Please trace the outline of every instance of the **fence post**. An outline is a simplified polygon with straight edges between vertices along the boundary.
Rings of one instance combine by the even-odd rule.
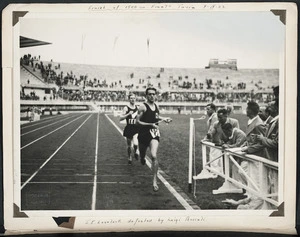
[[[268,194],[268,169],[266,167],[263,162],[259,162],[259,191],[261,196],[264,197]],[[265,200],[262,207],[262,209],[269,209],[269,205]]]
[[[194,123],[193,118],[190,118],[190,123],[189,140],[189,166],[188,183],[188,189],[191,194],[192,190],[192,185],[193,161],[193,152],[194,146],[193,148],[194,134]]]
[[[207,161],[207,146],[203,144],[202,145],[202,166],[203,170],[206,165]]]
[[[224,166],[225,178],[225,182],[229,182],[227,180],[230,176],[230,163],[229,154],[226,152],[224,152],[224,157],[223,155],[224,159]]]
[[[225,180],[221,187],[219,189],[211,191],[214,194],[231,193],[242,193],[243,191],[242,189],[231,183],[228,179],[229,178],[230,178],[231,163],[230,162],[230,154],[227,152],[225,152],[224,155],[224,160],[223,164],[224,170],[224,176]]]

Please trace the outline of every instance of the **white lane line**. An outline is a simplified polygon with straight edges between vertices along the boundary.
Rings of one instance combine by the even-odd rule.
[[[192,206],[190,206],[184,198],[176,191],[172,185],[170,185],[168,181],[158,172],[158,177],[164,184],[167,188],[175,197],[183,206],[186,210],[194,210]],[[147,164],[150,168],[150,163],[147,161],[149,160],[145,161],[149,163],[149,164]]]
[[[105,116],[112,124],[122,135],[123,133],[123,131],[110,119],[106,113]],[[125,136],[124,139],[126,139]]]
[[[99,175],[97,176],[104,177],[129,177],[133,175],[129,173],[128,174],[116,175]],[[148,175],[142,174],[144,175],[134,175],[135,177],[139,176],[140,177],[148,177],[153,175]]]
[[[60,177],[64,176],[67,177],[72,177],[77,176],[75,177],[86,176],[95,176],[92,174],[59,174],[59,176]],[[58,175],[58,174],[54,174],[56,173],[52,174],[39,174],[39,177],[57,177]],[[21,176],[30,176],[30,174],[25,173],[21,173]]]
[[[92,174],[59,174],[60,178],[62,176],[71,177],[78,176],[76,177],[83,176],[95,176]],[[132,177],[132,174],[128,173],[129,174],[119,175],[98,175],[98,177]],[[46,177],[59,176],[56,174],[46,174],[44,175],[40,174],[39,177]],[[152,175],[133,175],[136,177],[152,177]],[[22,173],[21,172],[21,176],[30,176],[30,174]]]
[[[103,166],[128,166],[128,164],[103,164]],[[60,167],[65,166],[69,167],[69,164],[55,164]],[[21,164],[25,166],[28,165],[28,166],[30,165],[34,165],[37,163],[35,162],[33,163],[31,163]],[[85,166],[89,167],[89,165],[83,164],[79,166]],[[73,169],[75,169],[74,167]]]
[[[170,192],[179,202],[186,210],[194,210],[186,200],[170,185],[167,180],[165,180],[163,176],[158,172],[158,177],[161,181],[166,187]],[[114,126],[121,134],[121,135],[123,134],[121,129],[105,114],[106,117]],[[149,168],[151,169],[151,163],[146,158],[146,163]]]
[[[31,145],[36,142],[53,133],[56,131],[57,131],[71,123],[79,119],[85,115],[81,115],[81,116],[65,124],[50,132],[45,135],[44,135],[33,141],[27,144],[22,147],[21,146],[21,150],[24,148],[29,147],[27,146]]]
[[[97,172],[98,156],[98,144],[99,128],[99,114],[98,112],[97,119],[96,136],[96,140],[95,155],[95,159],[94,176],[94,182],[93,189],[92,200],[92,204],[91,209],[94,210],[95,210],[96,206],[96,200],[97,184]]]
[[[102,166],[128,166],[128,164],[102,164]]]
[[[52,182],[46,181],[44,182],[30,182],[30,184],[92,184],[95,182],[73,182],[75,181],[71,182]],[[141,184],[141,182],[97,182],[97,184]]]
[[[22,126],[21,125],[21,130],[27,128],[35,126],[48,122],[48,120],[53,119],[53,120],[59,118],[63,117],[63,115],[58,115],[53,117],[42,119],[43,120],[34,121],[28,124],[28,123]],[[69,115],[68,113],[67,115]]]
[[[60,149],[64,146],[77,131],[81,128],[92,115],[92,114],[76,129],[65,141],[64,141],[48,159],[35,171],[29,179],[27,179],[27,180],[21,187],[21,191],[25,186],[31,179],[32,180],[33,176],[34,178],[36,174],[49,162]]]
[[[52,125],[63,121],[69,119],[73,117],[74,116],[70,116],[70,117],[65,118],[49,124],[35,129],[25,133],[21,134],[21,136],[29,134],[36,131],[47,127]]]

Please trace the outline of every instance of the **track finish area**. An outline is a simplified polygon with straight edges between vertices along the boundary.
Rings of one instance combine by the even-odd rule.
[[[199,209],[192,201],[175,186],[169,183],[167,178],[163,171],[159,171],[159,192],[152,192],[152,174],[150,160],[147,161],[147,165],[141,165],[139,161],[133,160],[133,165],[128,165],[127,158],[127,147],[118,124],[114,123],[107,115],[99,113],[76,113],[50,117],[36,122],[24,124],[21,128],[21,210],[170,210]]]

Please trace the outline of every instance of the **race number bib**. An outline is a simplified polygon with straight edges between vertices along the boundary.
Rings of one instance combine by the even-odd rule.
[[[153,138],[158,137],[160,137],[160,134],[159,129],[153,128],[154,129],[150,129],[150,133]]]
[[[136,119],[129,119],[128,122],[130,124],[136,124]]]

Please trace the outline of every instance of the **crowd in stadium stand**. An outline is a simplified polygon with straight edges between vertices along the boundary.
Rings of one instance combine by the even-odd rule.
[[[112,82],[106,79],[100,80],[96,78],[92,79],[88,78],[88,75],[75,75],[72,71],[66,72],[61,71],[61,65],[52,61],[48,62],[44,62],[38,57],[28,54],[23,56],[20,60],[21,65],[26,66],[34,73],[39,75],[45,83],[54,84],[60,89],[60,93],[54,93],[53,96],[57,96],[72,101],[126,101],[125,91],[145,88],[151,86],[157,87],[162,93],[158,97],[158,101],[169,102],[212,102],[216,103],[223,102],[245,102],[254,98],[253,92],[241,92],[247,88],[246,82],[240,82],[235,85],[228,81],[228,76],[224,77],[226,80],[220,80],[206,79],[205,83],[197,82],[196,78],[191,79],[187,76],[170,76],[169,81],[164,83],[167,87],[163,87],[161,81],[154,85],[149,84],[150,75],[144,79],[140,78],[137,85],[130,83],[124,86],[121,80]],[[254,99],[259,102],[269,103],[272,99],[271,95],[266,94],[265,96],[259,95]],[[37,100],[38,98],[34,96],[21,94],[21,99],[33,99]],[[159,79],[164,71],[162,68],[159,73],[151,77]],[[255,88],[262,89],[262,82],[258,81],[255,85]],[[101,91],[102,88],[116,90],[114,91]],[[203,92],[191,92],[190,90],[203,90]],[[222,90],[229,90],[233,93],[222,92]],[[130,78],[136,77],[132,71]],[[205,90],[213,90],[216,92],[205,92]],[[171,92],[173,87],[178,92]],[[94,89],[100,90],[96,92]],[[28,84],[31,82],[28,79]],[[254,84],[253,80],[251,83]]]
[[[165,92],[161,94],[160,99],[158,99],[158,101],[169,102],[182,102],[186,101],[201,102],[208,102],[213,101],[215,97],[214,94],[215,93],[202,93],[184,92],[171,92],[173,93],[167,92]]]
[[[247,104],[247,116],[249,119],[246,131],[242,131],[239,127],[239,120],[230,117],[230,110],[223,108],[216,110],[216,106],[212,103],[207,105],[207,113],[209,117],[207,124],[207,134],[205,139],[224,149],[239,148],[241,152],[265,158],[274,162],[278,162],[278,141],[279,115],[279,86],[273,88],[274,94],[274,100],[270,102],[265,110],[262,110],[256,102],[250,100]],[[232,178],[245,186],[250,182],[246,175],[250,177],[252,186],[254,182],[260,189],[268,189],[263,191],[271,195],[274,200],[278,200],[278,171],[271,168],[267,169],[265,172],[260,174],[264,176],[267,181],[267,188],[263,186],[260,179],[259,172],[263,172],[259,167],[257,161],[253,161],[236,157],[236,162],[240,167],[235,164],[231,164],[231,174]],[[247,193],[248,197],[240,200],[227,199],[226,202],[235,206],[239,209],[263,209],[265,204],[263,198],[252,193]],[[212,162],[209,166],[220,173],[223,173],[223,159],[218,159],[222,154],[222,149],[210,148],[210,161],[215,160],[218,162]],[[218,175],[213,172],[211,173],[202,173],[208,178],[214,178]]]
[[[105,80],[99,80],[96,78],[92,79],[88,79],[88,75],[82,75],[76,76],[72,71],[66,72],[66,73],[62,71],[59,73],[55,70],[60,69],[60,63],[53,67],[53,63],[52,61],[44,65],[43,61],[40,61],[40,57],[33,57],[29,54],[23,56],[20,60],[20,65],[30,66],[34,72],[36,71],[40,72],[41,76],[45,83],[53,83],[59,86],[69,86],[82,87],[105,88],[116,88],[123,87],[121,80],[117,83],[118,82],[113,82],[109,83]]]
[[[52,60],[48,63],[44,64],[44,62],[40,60],[40,56],[38,57],[32,57],[29,53],[28,55],[24,55],[20,60],[20,64],[24,66],[30,66],[33,72],[38,72],[41,76],[45,83],[49,83],[49,84],[53,83],[57,85],[58,86],[68,86],[66,85],[80,86],[87,76],[83,76],[81,75],[78,79],[75,74],[74,76],[72,71],[64,73],[64,72],[57,73],[55,69],[60,69],[60,64],[57,64],[53,69],[53,64]]]
[[[125,101],[127,97],[126,96],[126,92],[124,91],[100,91],[84,90],[86,91],[78,90],[66,90],[62,88],[61,87],[58,91],[58,95],[62,98],[66,100],[73,101],[91,101],[106,102],[121,101]]]
[[[20,99],[23,100],[40,100],[40,97],[36,95],[34,91],[30,92],[30,94],[25,94],[24,90],[21,90],[20,93]]]

